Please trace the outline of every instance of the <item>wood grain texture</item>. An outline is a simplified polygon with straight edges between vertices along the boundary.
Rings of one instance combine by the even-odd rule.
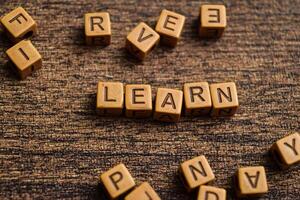
[[[261,199],[299,199],[300,191],[300,166],[281,172],[267,153],[272,143],[292,131],[299,131],[300,91],[300,5],[298,0],[260,0],[224,1],[227,7],[228,27],[220,40],[200,40],[196,31],[200,1],[134,1],[130,0],[108,1],[92,1],[81,0],[71,1],[55,0],[51,1],[41,0],[31,1],[1,0],[0,16],[20,5],[31,14],[38,24],[38,35],[31,40],[43,57],[43,68],[24,81],[18,81],[6,64],[5,50],[12,45],[2,33],[0,37],[0,199],[104,199],[98,187],[98,175],[120,162],[124,162],[138,183],[148,181],[162,198],[168,200],[183,200],[194,199],[186,191],[176,175],[179,164],[183,161],[202,154],[206,156],[216,176],[214,186],[227,188],[231,200],[233,199],[232,176],[237,168],[242,166],[265,165],[270,192]],[[212,83],[228,81],[236,81],[241,108],[232,119],[192,118],[183,117],[179,123],[167,124],[146,120],[100,117],[95,114],[96,90],[98,80],[152,85],[154,98],[157,87],[181,88],[184,82],[205,81]],[[160,46],[142,63],[136,62],[124,49],[126,36],[139,22],[143,21],[154,27],[163,7],[187,16],[181,42],[173,49]],[[107,10],[111,15],[112,29],[112,44],[106,48],[85,46],[83,23],[84,13]]]

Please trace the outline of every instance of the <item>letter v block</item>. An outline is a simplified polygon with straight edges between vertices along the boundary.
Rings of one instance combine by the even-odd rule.
[[[209,186],[202,185],[200,187],[197,200],[226,200],[226,191],[225,189]]]
[[[205,156],[200,156],[184,162],[180,165],[179,170],[179,174],[180,178],[184,184],[184,185],[189,192],[197,188],[201,185],[203,185],[208,183],[214,180],[215,178],[214,174]]]
[[[154,190],[150,185],[149,183],[145,182],[143,183],[135,189],[129,194],[125,197],[125,200],[161,200],[157,193]]]
[[[126,41],[126,48],[128,51],[139,59],[143,61],[147,54],[153,50],[158,43],[160,38],[160,36],[151,28],[146,24],[142,22],[135,27],[128,35]]]
[[[131,175],[128,170],[125,166],[124,164],[119,164],[101,175],[100,180],[103,185],[107,195],[112,200],[118,199],[122,198],[135,187],[135,183]]]

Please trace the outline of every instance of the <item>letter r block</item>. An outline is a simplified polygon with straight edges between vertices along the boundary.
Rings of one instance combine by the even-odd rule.
[[[202,185],[200,187],[197,200],[226,200],[226,191],[225,189],[209,186]]]
[[[154,190],[149,183],[145,182],[143,183],[135,189],[129,194],[125,197],[125,200],[161,200],[157,193]]]

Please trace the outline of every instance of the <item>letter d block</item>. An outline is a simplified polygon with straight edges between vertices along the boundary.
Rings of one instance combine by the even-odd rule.
[[[151,28],[146,24],[142,22],[131,31],[128,35],[126,39],[126,48],[130,53],[138,58],[138,59],[143,60],[146,56],[148,54],[153,50],[158,43],[159,41],[160,36]]]
[[[24,39],[26,39],[32,36],[32,35],[36,34],[37,30],[37,26],[35,21],[32,18],[22,7],[18,7],[3,17],[1,19],[1,23],[6,33],[11,40],[16,43]]]
[[[189,192],[202,185],[212,181],[216,178],[215,177],[211,168],[205,156],[200,156],[193,159],[183,162],[179,168],[179,175],[181,180],[183,181],[184,185]]]
[[[123,85],[122,83],[114,82],[99,82],[98,84],[97,99],[97,103],[96,107],[98,114],[102,115],[115,116],[119,116],[123,113],[124,101],[124,92]]]
[[[150,185],[149,183],[145,182],[143,183],[135,189],[129,194],[125,197],[125,200],[161,200],[157,193],[154,190]]]
[[[209,186],[203,186],[205,185],[201,186],[200,187],[197,200],[226,200],[226,191],[225,189]]]
[[[125,196],[129,191],[135,187],[135,183],[131,175],[128,170],[125,166],[124,164],[119,164],[108,171],[104,173],[100,176],[100,180],[104,187],[110,199],[113,200],[121,198]]]
[[[111,42],[111,26],[109,13],[105,12],[100,12],[98,13],[89,13],[85,14],[85,30],[86,44],[91,45],[91,44],[100,45],[109,45]]]

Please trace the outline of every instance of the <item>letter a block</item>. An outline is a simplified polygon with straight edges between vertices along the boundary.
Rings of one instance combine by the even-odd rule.
[[[145,182],[143,183],[135,189],[129,194],[125,197],[125,200],[161,200],[157,193],[154,190],[150,185],[149,183]]]
[[[24,39],[26,39],[32,36],[32,35],[36,34],[37,30],[37,26],[35,21],[32,18],[22,7],[18,7],[3,17],[1,19],[1,23],[6,33],[11,40],[16,43]]]
[[[211,96],[213,107],[211,112],[211,116],[230,116],[235,114],[239,105],[238,100],[237,92],[235,83],[231,82],[227,83],[211,84],[210,87]]]
[[[12,63],[13,70],[18,74],[21,79],[24,79],[33,72],[41,68],[42,64],[42,57],[33,45],[29,40],[23,40],[12,47],[6,51],[7,56],[8,56]]]
[[[123,85],[122,83],[114,82],[99,82],[98,84],[97,99],[97,106],[96,104],[98,114],[101,115],[115,116],[119,116],[123,113],[124,101],[124,90]]]
[[[104,173],[100,176],[100,180],[103,185],[108,196],[111,200],[119,199],[120,198],[125,196],[129,191],[135,187],[135,183],[131,175],[128,170],[125,166],[124,164],[119,164],[108,171]]]
[[[109,45],[111,42],[111,26],[109,13],[105,12],[100,12],[98,13],[89,13],[85,14],[85,30],[86,44],[90,45],[93,44],[98,45],[96,44],[103,45]]]
[[[216,178],[215,177],[211,168],[205,156],[200,156],[193,159],[186,161],[182,163],[179,169],[179,171],[180,179],[183,181],[184,185],[188,191],[192,191],[193,190],[201,185],[207,184],[207,183],[212,181]]]
[[[279,140],[275,143],[272,146],[270,150],[273,155],[275,160],[278,164],[280,166],[283,168],[287,168],[298,163],[300,163],[300,137],[299,133],[294,133]]]
[[[126,41],[126,47],[129,52],[141,60],[143,60],[149,52],[153,50],[158,43],[159,41],[160,36],[151,28],[146,24],[142,22],[131,31],[128,35]]]
[[[226,200],[226,191],[225,189],[209,186],[202,185],[204,186],[200,186],[200,187],[197,200]]]
[[[199,33],[200,37],[210,38],[215,37],[221,37],[226,27],[227,22],[226,21],[226,9],[224,5],[202,5],[200,8],[200,22]]]
[[[237,172],[235,182],[236,192],[238,197],[257,197],[262,195],[268,192],[268,188],[266,176],[264,167],[260,166],[256,166],[258,167],[249,167],[239,168]]]

